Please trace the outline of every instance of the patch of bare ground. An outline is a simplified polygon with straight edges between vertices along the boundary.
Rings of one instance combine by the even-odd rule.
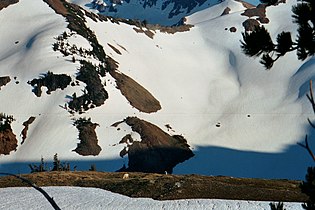
[[[0,77],[0,89],[1,91],[1,87],[4,86],[10,82],[11,80],[9,76],[2,76],[4,77]]]
[[[44,2],[45,2],[56,11],[56,13],[60,14],[64,16],[68,15],[69,13],[67,9],[64,5],[60,0],[44,0]]]
[[[226,7],[222,13],[221,16],[229,14],[231,10],[229,7]]]
[[[221,176],[217,177],[213,176],[187,175],[169,175],[161,174],[133,173],[129,172],[128,178],[123,179],[125,173],[91,172],[42,172],[22,175],[22,177],[27,178],[39,186],[67,186],[90,187],[99,188],[132,197],[149,197],[158,200],[191,199],[226,199],[247,200],[270,201],[297,202],[306,202],[307,196],[301,192],[299,186],[301,181],[277,180],[256,179],[244,178],[237,178]],[[0,188],[27,186],[13,176],[7,176],[5,177],[0,177]]]
[[[242,24],[246,31],[252,31],[256,28],[255,27],[260,25],[260,24],[257,20],[253,19],[248,19],[246,20],[242,23]]]
[[[145,28],[138,28],[134,27],[133,29],[138,33],[143,33],[149,37],[149,38],[153,39],[154,35],[155,34],[151,31]]]
[[[32,116],[27,120],[28,121],[23,122],[23,125],[24,127],[20,135],[21,137],[22,135],[22,140],[21,144],[23,144],[25,141],[26,140],[29,127],[29,125],[33,123],[36,118]]]
[[[161,109],[161,106],[159,101],[148,91],[133,79],[122,73],[120,73],[116,71],[110,71],[111,76],[116,80],[117,87],[130,103],[133,107],[137,108],[138,110],[142,112],[149,113],[156,112]]]
[[[265,4],[260,4],[256,7],[247,9],[241,15],[249,17],[250,18],[243,22],[243,25],[246,31],[251,31],[254,29],[255,25],[259,25],[260,23],[265,24],[269,23],[269,19],[266,16],[266,9],[267,5]],[[252,19],[253,17],[257,17],[256,19]]]
[[[174,34],[178,32],[182,32],[189,31],[193,26],[194,25],[184,24],[186,25],[172,26],[164,26],[156,25],[152,25],[150,26],[149,24],[149,28],[155,30],[159,30],[164,33]]]
[[[2,10],[4,8],[8,7],[10,5],[15,4],[19,2],[19,0],[1,0],[0,3],[0,10]]]
[[[80,143],[78,143],[77,148],[72,151],[74,151],[83,156],[93,155],[94,156],[98,155],[101,151],[102,150],[100,146],[98,145],[98,141],[97,136],[95,130],[97,126],[100,126],[96,123],[94,123],[89,120],[91,119],[86,120],[85,118],[80,118],[74,122],[74,124],[79,131],[79,135]]]
[[[128,153],[128,168],[120,169],[123,171],[133,171],[155,173],[166,173],[164,172],[172,173],[173,169],[176,165],[189,159],[194,156],[193,152],[190,149],[185,138],[179,135],[175,135],[171,136],[155,125],[144,120],[142,120],[136,117],[127,117],[124,122],[130,126],[131,126],[132,130],[140,134],[141,137],[141,141],[133,141],[132,137],[129,134],[122,138],[122,140],[118,143],[126,143],[127,146],[121,151],[120,155],[123,156]],[[128,139],[129,141],[131,144],[128,143]]]
[[[0,131],[0,154],[9,155],[11,151],[15,151],[18,145],[17,146],[17,141],[16,136],[13,132],[11,128],[11,127],[7,128],[6,128]]]
[[[235,0],[237,1],[241,3],[242,3],[243,6],[248,9],[252,8],[256,7],[255,6],[247,2],[240,0]]]
[[[120,55],[122,54],[117,48],[112,45],[108,43],[106,44],[115,52]]]
[[[250,18],[256,16],[260,17],[264,17],[266,16],[265,12],[266,14],[266,6],[268,5],[263,4],[259,4],[258,6],[253,8],[247,9],[240,15],[246,16]]]

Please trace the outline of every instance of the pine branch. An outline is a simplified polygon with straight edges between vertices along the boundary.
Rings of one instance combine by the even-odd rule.
[[[310,91],[309,89],[310,93],[311,94],[307,94],[307,98],[308,98],[312,105],[313,111],[315,114],[315,103],[313,93],[312,84],[312,80],[310,80]]]
[[[303,144],[298,142],[297,144],[308,151],[308,152],[314,161],[315,161],[315,156],[313,152],[312,151],[309,146],[308,141],[307,135],[306,134],[305,140],[305,144]]]

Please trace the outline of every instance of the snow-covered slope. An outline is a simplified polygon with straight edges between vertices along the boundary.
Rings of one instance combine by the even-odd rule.
[[[119,210],[126,209],[133,209],[137,210],[146,209],[186,209],[184,210],[193,209],[202,209],[223,210],[227,209],[240,210],[246,210],[250,209],[255,210],[260,210],[269,209],[269,202],[263,201],[240,201],[209,199],[195,199],[166,201],[158,201],[146,198],[131,198],[99,189],[91,188],[63,187],[44,187],[45,191],[49,193],[49,195],[53,197],[55,201],[60,208],[69,210],[72,209],[103,209],[105,208],[110,210],[119,209]],[[53,209],[48,202],[39,192],[31,188],[6,188],[0,190],[1,195],[0,200],[0,208],[4,209]],[[295,210],[302,209],[301,204],[297,203],[285,203],[284,206],[286,210]]]
[[[86,17],[86,24],[95,34],[98,41],[103,47],[107,56],[112,57],[118,64],[118,71],[130,77],[152,94],[160,103],[162,109],[151,113],[142,112],[132,106],[117,87],[117,82],[110,73],[100,79],[109,96],[104,105],[92,108],[82,114],[77,113],[71,114],[65,109],[73,98],[73,93],[80,97],[86,84],[80,80],[79,85],[71,86],[47,94],[44,87],[40,97],[36,96],[27,82],[50,71],[56,74],[68,74],[74,83],[80,66],[79,59],[88,60],[95,64],[103,63],[98,57],[88,56],[84,58],[78,54],[64,56],[58,51],[53,51],[53,45],[60,34],[66,33],[69,46],[75,45],[84,49],[92,49],[93,44],[77,33],[70,33],[65,18],[57,13],[41,0],[24,0],[0,11],[1,32],[0,71],[0,76],[9,76],[13,80],[0,90],[0,112],[13,115],[16,120],[12,124],[13,131],[17,135],[18,143],[17,151],[12,151],[9,156],[0,155],[1,169],[13,172],[25,172],[28,162],[38,161],[42,157],[48,160],[57,152],[60,159],[70,161],[75,165],[87,168],[91,163],[96,163],[98,170],[117,170],[124,164],[128,165],[127,157],[121,159],[119,153],[126,145],[117,143],[128,133],[136,140],[140,141],[142,136],[125,123],[111,125],[133,115],[156,125],[170,135],[181,135],[185,137],[195,156],[175,167],[173,173],[197,173],[211,175],[225,175],[251,177],[304,179],[306,167],[312,164],[311,157],[295,143],[304,141],[305,134],[312,134],[306,118],[313,119],[312,109],[306,97],[309,79],[314,79],[314,69],[315,62],[313,58],[304,62],[298,61],[295,54],[291,53],[280,59],[270,71],[265,71],[257,59],[249,58],[242,53],[240,48],[241,32],[244,31],[242,24],[248,17],[240,15],[245,9],[240,2],[228,1],[188,17],[187,22],[195,25],[187,31],[173,33],[166,33],[156,29],[148,29],[122,22],[102,21]],[[99,125],[95,130],[98,138],[98,143],[102,149],[98,156],[81,156],[73,151],[78,143],[78,129],[73,125],[73,118],[86,117]],[[267,17],[271,20],[266,26],[274,37],[283,30],[295,31],[296,27],[291,21],[291,7],[297,1],[291,0],[284,4],[267,8]],[[23,129],[22,125],[31,115],[37,119],[29,126],[26,142],[21,145],[22,139],[19,135]],[[220,16],[227,5],[231,10],[230,14]]]

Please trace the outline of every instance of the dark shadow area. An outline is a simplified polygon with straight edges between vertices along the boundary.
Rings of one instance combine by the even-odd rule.
[[[136,171],[140,171],[144,168],[159,169],[160,172],[165,170],[160,167],[171,167],[175,166],[173,170],[173,174],[194,174],[219,176],[219,175],[236,177],[253,178],[278,179],[304,180],[308,166],[314,166],[314,162],[306,150],[297,144],[288,146],[283,152],[277,153],[243,151],[213,146],[205,147],[198,147],[193,151],[194,155],[193,157],[177,160],[181,155],[181,150],[177,153],[167,148],[167,153],[160,153],[160,150],[147,149],[145,155],[137,154],[131,155],[137,159],[131,160],[133,166],[127,171],[131,171],[132,167]],[[69,160],[64,160],[60,158],[61,163],[70,163],[70,170],[85,171],[89,170],[94,163],[97,171],[101,171],[114,172],[120,169],[124,166],[129,167],[127,158],[120,158],[108,160],[99,160],[93,159],[77,161]],[[21,162],[0,164],[0,171],[18,174],[26,173],[30,173],[29,164],[40,164],[40,160],[37,162]],[[315,129],[310,128],[308,133],[309,145],[312,150],[315,151]],[[53,166],[52,160],[46,164],[49,171]],[[304,143],[304,138],[297,142]],[[142,171],[151,172],[147,170]]]
[[[191,174],[212,175],[216,176],[220,175],[237,177],[252,178],[281,179],[304,180],[307,168],[307,167],[315,165],[313,161],[305,149],[297,145],[292,145],[285,151],[281,153],[265,153],[235,150],[219,147],[200,147],[195,152],[194,150],[195,156],[174,168],[174,174]]]
[[[274,153],[260,152],[244,151],[213,146],[205,147],[198,147],[193,151],[195,156],[182,164],[177,165],[174,169],[173,174],[194,174],[219,176],[219,175],[236,177],[253,178],[278,179],[305,180],[305,176],[307,172],[307,168],[315,165],[314,161],[306,149],[297,144],[298,143],[305,144],[305,139],[303,136],[301,139],[297,139],[296,144],[290,145],[282,152]],[[311,150],[315,153],[315,129],[308,125],[306,125],[308,131],[304,134],[308,136],[308,143]]]
[[[120,158],[122,159],[101,160],[97,160],[93,159],[89,160],[83,160],[79,161],[73,160],[66,160],[60,159],[61,164],[65,164],[69,163],[70,165],[70,171],[87,171],[92,167],[90,166],[95,165],[97,171],[101,171],[114,172],[121,168],[125,163],[125,165],[129,164],[125,161],[125,159]],[[40,160],[32,162],[24,162],[6,163],[0,164],[0,171],[3,172],[9,172],[15,174],[21,174],[30,173],[31,171],[29,164],[33,164],[38,165],[40,164]],[[45,159],[45,166],[48,170],[52,170],[53,166],[53,161],[46,161]]]
[[[163,26],[170,26],[183,25],[183,19],[187,16],[220,3],[219,1],[196,0],[192,1],[188,0],[167,0],[163,1],[161,5],[157,4],[157,0],[145,0],[142,2],[131,2],[127,0],[122,1],[120,0],[108,1],[104,1],[106,4],[102,2],[92,1],[83,5],[90,10],[96,10],[103,15],[110,16],[114,16],[115,18],[119,18],[143,21],[150,24],[157,24]],[[153,17],[152,17],[152,10],[157,14]],[[127,10],[131,11],[135,10],[138,12],[130,12],[126,13]],[[151,12],[144,12],[146,11],[151,11]]]
[[[255,178],[278,179],[305,180],[306,168],[315,164],[305,149],[297,145],[292,145],[285,151],[281,153],[266,153],[243,151],[236,150],[218,147],[200,147],[194,151],[195,156],[184,162],[176,166],[173,171],[173,174],[189,174],[212,175],[216,176],[220,175],[236,177]],[[90,169],[91,165],[95,164],[97,171],[102,171],[113,172],[118,170],[124,165],[129,165],[125,159],[115,159],[111,160],[99,160],[73,161],[60,160],[64,163],[70,163],[70,168],[72,172],[75,166],[77,171],[86,171]],[[8,172],[17,174],[30,173],[30,169],[27,164],[38,164],[41,162],[19,162],[15,163],[0,164],[0,170],[3,172]],[[53,166],[52,162],[47,162],[49,170]],[[312,148],[314,144],[311,137],[310,140],[310,144]],[[139,165],[143,165],[142,161]]]

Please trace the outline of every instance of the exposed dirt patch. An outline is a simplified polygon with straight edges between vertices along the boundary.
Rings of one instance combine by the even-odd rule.
[[[117,48],[112,45],[108,43],[107,45],[114,51],[118,54],[121,55],[122,54]]]
[[[17,141],[16,136],[13,132],[11,127],[11,123],[15,120],[12,115],[7,115],[4,113],[0,113],[0,154],[9,155],[10,152],[14,150],[16,151],[17,146]]]
[[[2,10],[4,8],[8,7],[10,5],[15,4],[19,2],[19,0],[1,0],[0,3],[0,10]]]
[[[134,28],[136,27],[132,28],[138,33],[143,33],[149,37],[149,38],[153,39],[154,33],[151,31],[145,28]]]
[[[253,8],[247,9],[240,15],[246,16],[250,18],[255,16],[260,17],[266,17],[266,7],[268,7],[264,4],[259,4],[258,6]]]
[[[3,76],[5,77],[0,77],[0,89],[1,91],[1,87],[4,86],[10,82],[11,80],[9,76]]]
[[[222,13],[221,16],[229,14],[231,10],[229,7],[226,7]]]
[[[248,9],[252,8],[256,7],[255,6],[247,2],[240,0],[235,0],[237,1],[241,3],[242,3],[243,6]]]
[[[111,76],[116,79],[116,81],[117,87],[130,103],[132,106],[143,112],[148,113],[156,112],[161,109],[161,107],[160,103],[152,94],[139,84],[131,78],[124,74],[116,71],[110,71]]]
[[[271,201],[304,202],[307,200],[307,196],[301,193],[299,186],[301,181],[276,180],[248,179],[226,177],[222,176],[218,177],[194,175],[167,175],[157,174],[135,173],[128,172],[129,178],[123,180],[124,173],[116,173],[94,172],[45,172],[22,175],[25,178],[29,179],[40,186],[69,186],[92,187],[100,188],[132,197],[148,197],[160,200],[187,199],[227,199],[248,200]],[[26,186],[23,182],[11,176],[0,177],[0,187],[11,187]]]
[[[238,30],[234,27],[230,27],[229,31],[233,33],[234,33]]]
[[[45,2],[53,8],[56,12],[56,13],[60,14],[64,16],[68,15],[69,13],[67,9],[64,5],[60,0],[44,0],[44,2]]]
[[[128,117],[125,121],[130,127],[131,125],[132,130],[140,134],[141,138],[141,141],[133,141],[130,135],[125,136],[119,143],[126,143],[128,150],[124,149],[121,153],[122,156],[128,153],[128,168],[124,169],[126,171],[137,171],[155,173],[166,173],[164,172],[172,173],[173,168],[179,163],[183,162],[194,156],[193,152],[190,150],[186,140],[183,136],[177,135],[170,136],[158,127],[146,121],[139,119],[136,117]]]
[[[155,29],[165,33],[174,34],[178,32],[183,32],[188,31],[194,26],[192,25],[187,24],[183,25],[167,27],[163,27],[159,25],[154,25],[148,27],[154,29]]]
[[[102,149],[101,148],[98,144],[98,141],[97,136],[95,130],[97,126],[100,126],[96,123],[92,123],[89,118],[88,120],[81,118],[74,122],[74,124],[79,131],[79,135],[80,143],[78,143],[77,148],[72,151],[74,151],[83,156],[93,155],[94,156],[98,155]]]
[[[133,28],[136,32],[141,33],[145,33],[148,37],[153,38],[154,36],[154,32],[159,31],[163,33],[175,34],[175,33],[188,31],[194,26],[189,24],[184,24],[184,20],[185,21],[183,18],[183,24],[178,25],[174,26],[162,26],[158,24],[144,24],[141,22],[134,20],[129,20],[119,19],[119,21],[124,22],[130,25],[134,25],[137,27]]]
[[[11,127],[5,129],[0,131],[0,154],[9,155],[11,151],[15,151],[18,145],[17,146],[17,141],[16,136],[13,132],[11,128]]]
[[[248,9],[243,13],[241,15],[249,17],[244,23],[243,21],[243,25],[246,31],[252,31],[255,25],[259,24],[259,22],[263,24],[265,24],[269,23],[269,19],[266,16],[266,9],[267,5],[265,4],[259,4],[257,7]],[[250,18],[257,17],[256,20]]]
[[[22,145],[27,137],[27,133],[29,128],[29,125],[33,123],[36,118],[32,116],[27,120],[28,121],[23,122],[23,125],[24,127],[20,135],[22,136],[22,141],[21,143]]]
[[[260,25],[260,24],[257,20],[253,19],[247,19],[247,20],[242,23],[242,24],[246,31],[253,31],[255,27]]]

